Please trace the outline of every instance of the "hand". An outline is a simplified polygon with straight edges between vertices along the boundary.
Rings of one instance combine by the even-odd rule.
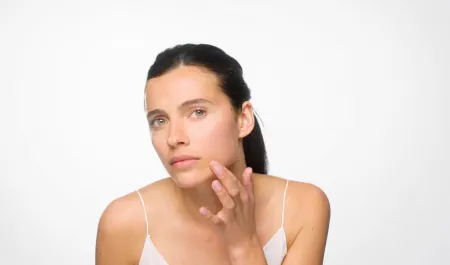
[[[217,162],[213,161],[210,164],[212,170],[216,175],[218,179],[212,182],[212,187],[224,207],[216,214],[211,213],[211,211],[204,206],[199,209],[200,213],[212,222],[218,229],[226,243],[231,251],[254,246],[256,233],[254,199],[252,173],[252,168],[246,168],[243,173],[242,184],[228,169]]]

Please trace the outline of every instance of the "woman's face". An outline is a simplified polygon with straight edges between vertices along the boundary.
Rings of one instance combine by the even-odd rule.
[[[237,160],[242,159],[239,150],[239,138],[243,132],[239,116],[235,113],[230,102],[218,85],[217,77],[213,73],[198,67],[188,66],[180,66],[159,77],[150,79],[146,85],[146,108],[151,135],[152,143],[159,157],[169,174],[178,185],[185,188],[194,187],[211,178],[213,174],[209,167],[209,162],[214,159],[226,166],[232,166]],[[182,160],[172,165],[173,160]]]

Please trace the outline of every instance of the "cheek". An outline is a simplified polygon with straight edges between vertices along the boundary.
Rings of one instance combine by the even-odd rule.
[[[204,156],[206,156],[211,159],[217,160],[220,162],[229,164],[235,161],[238,154],[238,133],[235,127],[236,125],[231,122],[221,122],[219,123],[214,123],[203,126],[201,129],[198,128],[190,132],[191,143],[196,149],[199,148]]]
[[[154,148],[160,158],[163,153],[164,149],[164,145],[165,143],[161,136],[157,134],[152,134],[151,137],[151,141]]]

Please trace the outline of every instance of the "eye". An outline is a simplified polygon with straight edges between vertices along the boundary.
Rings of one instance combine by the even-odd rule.
[[[165,121],[163,118],[158,117],[156,118],[152,120],[151,119],[150,126],[154,127],[157,127],[163,125]]]
[[[195,114],[195,116],[200,117],[204,116],[206,113],[206,111],[202,109],[196,109],[190,114]]]

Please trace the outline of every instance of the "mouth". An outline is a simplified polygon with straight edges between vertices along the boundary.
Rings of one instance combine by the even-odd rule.
[[[183,169],[188,168],[193,165],[199,160],[197,159],[186,159],[188,160],[184,160],[173,163],[172,166],[179,169]]]
[[[172,167],[179,169],[186,169],[192,166],[197,163],[200,158],[196,157],[188,156],[179,156],[177,157],[173,157],[169,162]]]

